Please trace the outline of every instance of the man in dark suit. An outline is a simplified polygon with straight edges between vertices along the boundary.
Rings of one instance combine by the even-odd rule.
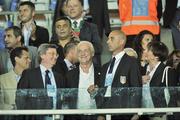
[[[39,47],[38,51],[40,66],[36,68],[32,69],[25,70],[22,74],[22,76],[17,86],[18,91],[17,92],[16,100],[17,108],[20,109],[56,109],[61,108],[60,104],[61,102],[58,92],[58,88],[62,88],[64,86],[63,77],[52,70],[53,65],[56,63],[57,56],[58,56],[55,45],[47,44],[43,44]],[[44,117],[48,117],[46,116],[32,116],[33,120],[44,120]]]
[[[95,51],[95,55],[93,61],[98,64],[101,64],[101,60],[100,56],[102,51],[101,47],[100,38],[98,32],[97,26],[95,24],[91,23],[88,22],[84,20],[83,15],[83,1],[81,0],[68,0],[67,3],[67,14],[71,21],[73,30],[75,31],[75,34],[79,36],[80,40],[85,40],[91,42],[93,44]]]
[[[19,19],[20,17],[22,31],[24,35],[25,41],[25,46],[29,46],[30,45],[38,47],[43,43],[48,43],[49,41],[49,34],[47,29],[43,27],[37,25],[34,19],[35,13],[35,6],[32,2],[28,1],[23,1],[25,2],[21,2],[19,6]]]
[[[64,47],[63,50],[65,57],[66,58],[62,61],[57,62],[55,66],[53,67],[55,71],[56,71],[63,74],[64,75],[66,75],[67,72],[77,67],[76,66],[76,65],[78,61],[77,54],[77,46],[79,42],[80,41],[72,41],[68,42]]]
[[[105,33],[108,37],[108,33],[109,34],[111,30],[110,26],[109,15],[108,11],[107,0],[86,0],[82,0],[83,2],[83,6],[85,14],[85,20],[89,21],[87,22],[91,22],[95,24],[96,24],[98,29],[99,35],[101,38],[102,40],[103,36],[103,30],[105,30]],[[56,5],[54,18],[53,23],[53,27],[55,24],[55,20],[61,16],[67,15],[66,10],[66,1],[68,0],[58,0]],[[86,1],[88,2],[86,3],[85,1]],[[84,7],[87,6],[89,7]]]
[[[92,59],[94,54],[94,50],[93,46],[90,42],[86,41],[82,41],[78,44],[77,49],[77,53],[79,61],[79,63],[80,63],[78,67],[72,70],[67,73],[66,88],[77,88],[78,92],[76,92],[73,94],[72,95],[74,96],[69,96],[70,101],[69,106],[70,109],[95,109],[96,107],[96,103],[94,98],[93,100],[90,96],[90,95],[87,90],[91,85],[97,85],[99,81],[101,67],[94,64],[93,65]],[[77,115],[73,116],[75,115],[71,116],[65,116],[65,119],[68,120],[72,119],[75,120],[96,120],[96,116],[91,116]],[[84,104],[85,103],[87,104]]]
[[[163,16],[164,27],[168,28],[169,27],[170,27],[172,31],[172,35],[174,43],[174,47],[177,49],[180,49],[180,0],[176,0],[170,1],[172,0],[166,0],[165,3],[165,10]]]
[[[112,53],[112,57],[113,59],[109,62],[103,65],[101,73],[100,83],[98,87],[106,89],[102,98],[101,104],[98,106],[101,108],[139,108],[141,104],[141,89],[140,91],[141,83],[141,76],[139,67],[138,63],[136,59],[127,55],[123,50],[126,43],[126,37],[124,33],[119,30],[115,30],[110,33],[107,43],[109,48],[110,53],[111,51]],[[128,120],[133,116],[129,115],[122,115],[120,116],[112,116],[112,119],[124,120]]]

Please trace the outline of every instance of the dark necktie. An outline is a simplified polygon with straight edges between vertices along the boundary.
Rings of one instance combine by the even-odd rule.
[[[114,56],[112,60],[111,59],[110,67],[108,73],[112,73],[114,65],[116,58]]]
[[[45,87],[46,89],[48,84],[51,85],[51,83],[49,75],[48,76],[49,70],[44,71],[46,72],[45,79]]]
[[[77,21],[75,21],[73,22],[74,28],[77,28],[77,23],[78,25]]]
[[[71,71],[73,69],[76,68],[76,65],[71,65],[70,68]]]

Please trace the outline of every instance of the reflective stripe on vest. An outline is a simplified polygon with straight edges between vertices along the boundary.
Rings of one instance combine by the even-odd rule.
[[[130,21],[126,21],[121,25],[123,26],[136,25],[152,25],[159,26],[159,23],[155,21],[145,20],[134,20]]]

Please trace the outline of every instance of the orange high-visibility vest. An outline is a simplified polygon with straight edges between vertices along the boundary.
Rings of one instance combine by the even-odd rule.
[[[157,0],[119,0],[119,13],[120,19],[122,22],[121,30],[127,35],[136,35],[140,32],[144,30],[148,30],[152,32],[152,33],[156,35],[159,34],[160,30],[159,21],[157,15]]]

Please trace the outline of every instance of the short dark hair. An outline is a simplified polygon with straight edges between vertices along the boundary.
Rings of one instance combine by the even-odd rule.
[[[16,38],[20,36],[21,36],[21,44],[24,44],[24,37],[21,29],[17,26],[12,26],[7,28],[6,27],[5,32],[12,30],[13,30],[13,34],[14,34]]]
[[[153,55],[157,57],[158,57],[159,61],[163,62],[167,59],[169,51],[168,50],[167,46],[163,43],[159,41],[152,41],[154,42],[150,42],[147,47],[148,50],[152,51]]]
[[[69,24],[71,28],[71,22],[69,18],[64,16],[60,17],[58,17],[55,21],[55,25],[56,23],[57,22],[61,20],[67,21]]]
[[[31,10],[35,10],[35,7],[34,3],[33,3],[30,1],[24,1],[20,3],[19,6],[19,7],[22,6],[26,5],[30,7]]]
[[[16,47],[18,48],[14,48],[10,53],[10,58],[13,65],[15,67],[16,64],[15,57],[19,57],[19,59],[22,55],[23,51],[27,51],[28,53],[28,48],[26,47]]]
[[[71,41],[69,42],[64,46],[63,51],[64,55],[66,56],[67,53],[73,48],[79,44],[79,41]]]

